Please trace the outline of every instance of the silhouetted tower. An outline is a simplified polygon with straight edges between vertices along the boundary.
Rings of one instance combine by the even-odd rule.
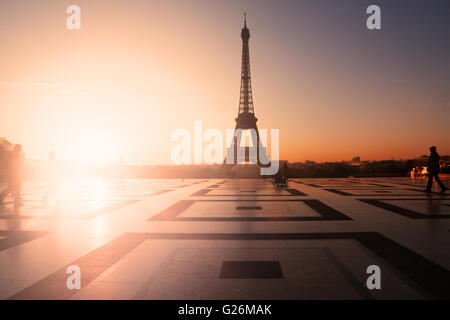
[[[249,44],[250,34],[249,30],[246,25],[246,16],[244,22],[244,27],[241,32],[241,36],[243,44],[242,47],[242,58],[241,77],[240,98],[239,107],[238,118],[245,114],[250,114],[250,118],[255,119],[254,114],[253,100],[252,96],[251,79],[250,67]]]
[[[252,147],[253,148],[252,152],[256,152],[256,160],[258,164],[267,164],[269,161],[266,155],[266,150],[261,143],[258,129],[256,124],[257,120],[255,116],[253,101],[251,82],[249,46],[250,33],[246,23],[246,14],[244,14],[244,27],[241,32],[242,44],[242,57],[241,78],[240,95],[238,115],[235,120],[236,122],[235,135],[231,145],[227,150],[227,158],[224,160],[228,163],[232,162],[230,158],[234,158],[232,163],[237,164],[243,162],[249,162],[250,149],[249,147],[245,147],[245,158],[239,156],[240,154],[237,150],[237,146],[241,145],[242,130],[247,130],[251,129]]]

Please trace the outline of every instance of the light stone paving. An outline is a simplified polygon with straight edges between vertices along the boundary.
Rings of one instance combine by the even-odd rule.
[[[420,299],[435,298],[448,299],[450,295],[450,194],[423,193],[426,181],[407,178],[290,179],[288,187],[278,187],[268,179],[197,179],[175,180],[129,179],[117,184],[107,180],[69,180],[45,201],[41,200],[46,190],[45,182],[25,182],[23,188],[24,205],[16,208],[9,198],[0,209],[0,299]],[[375,264],[381,269],[381,290],[368,290],[366,268]],[[81,289],[68,290],[66,267],[77,264],[81,271]]]

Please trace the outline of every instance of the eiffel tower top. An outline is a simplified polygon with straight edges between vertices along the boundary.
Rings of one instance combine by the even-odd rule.
[[[246,20],[246,13],[244,13],[244,28],[242,30],[241,35],[242,39],[246,38],[248,40],[250,37],[250,33],[248,27],[247,29]]]
[[[254,112],[252,92],[251,83],[250,62],[249,51],[249,43],[250,33],[247,27],[246,22],[246,12],[244,15],[244,27],[241,32],[242,44],[242,58],[241,77],[241,81],[240,96],[238,118],[242,118],[241,115],[247,116],[254,118]]]

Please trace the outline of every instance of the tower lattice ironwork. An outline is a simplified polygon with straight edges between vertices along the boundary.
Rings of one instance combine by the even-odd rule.
[[[257,126],[257,120],[254,110],[252,88],[251,83],[250,62],[249,45],[250,33],[246,23],[246,14],[244,14],[244,27],[241,32],[242,44],[242,56],[241,81],[238,116],[235,120],[236,124],[234,136],[230,146],[227,150],[227,156],[224,162],[231,164],[236,164],[244,162],[252,162],[256,161],[257,164],[265,164],[269,162],[266,153],[265,147],[261,144],[259,132]],[[242,130],[250,130],[253,147],[245,147],[245,152],[240,152],[237,150],[241,147]],[[252,159],[251,155],[255,155],[257,159]]]
[[[241,79],[240,95],[239,110],[239,114],[248,113],[254,114],[253,99],[252,95],[251,78],[250,66],[249,45],[250,33],[247,27],[246,22],[246,16],[244,19],[244,27],[241,32],[241,37],[243,42],[242,49],[242,56]]]

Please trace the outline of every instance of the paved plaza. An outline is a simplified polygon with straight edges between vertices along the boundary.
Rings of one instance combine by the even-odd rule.
[[[287,187],[277,187],[269,179],[125,180],[119,183],[108,180],[68,180],[43,200],[47,184],[36,182],[25,182],[23,186],[24,205],[16,208],[10,198],[0,209],[0,299],[413,299],[450,299],[450,194],[424,193],[426,181],[407,178],[291,179]],[[368,290],[366,268],[375,264],[381,269],[381,289]],[[77,265],[81,271],[81,288],[71,290],[66,286],[68,266]]]

